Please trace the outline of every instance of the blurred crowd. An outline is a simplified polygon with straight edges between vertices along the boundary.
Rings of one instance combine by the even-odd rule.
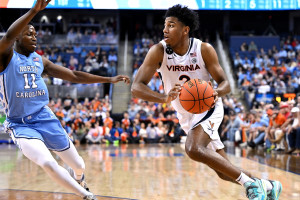
[[[233,59],[234,71],[236,71],[237,83],[238,87],[245,91],[245,99],[248,106],[251,109],[255,107],[257,102],[256,98],[258,94],[272,94],[271,99],[275,95],[283,96],[285,94],[296,94],[300,92],[300,45],[297,37],[292,37],[290,36],[286,38],[282,38],[279,49],[277,49],[275,45],[272,49],[267,50],[262,47],[259,48],[253,41],[249,44],[245,43],[245,42],[241,45],[240,50],[233,55]]]
[[[298,96],[297,101],[293,100],[285,102],[281,102],[277,105],[260,103],[256,109],[252,109],[250,112],[242,111],[243,110],[238,111],[231,107],[225,106],[226,114],[224,120],[220,128],[220,136],[226,145],[246,147],[254,148],[259,147],[263,148],[268,152],[272,151],[289,153],[300,153],[300,96]],[[223,104],[227,105],[227,100],[225,100]]]
[[[94,99],[90,100],[86,98],[81,102],[77,99],[73,99],[69,97],[64,99],[52,99],[48,105],[60,120],[62,125],[74,143],[88,143],[97,144],[104,143],[108,144],[131,143],[172,143],[179,142],[185,134],[181,128],[176,117],[175,112],[169,105],[165,105],[150,103],[136,99],[131,102],[129,109],[120,116],[111,117],[111,103],[109,98],[99,99],[100,95],[97,93]]]

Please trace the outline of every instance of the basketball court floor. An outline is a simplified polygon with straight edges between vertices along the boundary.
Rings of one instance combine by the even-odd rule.
[[[77,147],[80,154],[84,159],[86,164],[86,178],[90,188],[97,196],[99,200],[112,200],[116,199],[125,200],[131,199],[148,200],[246,200],[244,189],[238,185],[223,181],[217,177],[214,171],[202,164],[193,161],[188,158],[185,153],[183,144],[127,145],[118,146],[94,145],[86,145]],[[43,171],[43,170],[23,156],[21,152],[13,145],[1,144],[0,149],[0,200],[80,200],[81,198],[75,195],[53,182]],[[236,148],[232,147],[227,149],[231,162],[240,167],[246,169],[256,176],[268,179],[276,179],[281,181],[283,185],[283,191],[280,199],[285,200],[300,200],[300,155],[289,155],[272,153],[267,154],[262,149],[254,150]]]

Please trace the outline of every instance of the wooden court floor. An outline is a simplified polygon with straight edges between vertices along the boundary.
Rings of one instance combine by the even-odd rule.
[[[155,145],[122,145],[118,146],[92,145],[81,146],[77,147],[80,154],[84,159],[86,164],[86,171],[85,175],[91,191],[97,194],[99,200],[125,199],[156,200],[246,200],[245,193],[241,186],[220,180],[213,170],[202,164],[190,160],[185,154],[184,149],[184,145],[180,144],[172,145],[159,144]],[[43,170],[23,156],[21,152],[13,145],[8,145],[4,144],[0,146],[0,200],[80,200],[81,198],[73,194],[50,180]],[[258,150],[254,151],[246,149],[242,150],[238,148],[229,148],[228,150],[230,159],[234,164],[251,172],[258,177],[263,177],[267,179],[276,179],[281,181],[283,185],[283,191],[280,200],[300,200],[300,155],[267,154],[263,151]]]

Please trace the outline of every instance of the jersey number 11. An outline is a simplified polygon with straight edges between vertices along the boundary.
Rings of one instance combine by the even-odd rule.
[[[28,78],[28,74],[23,74],[25,83],[24,89],[37,88],[37,84],[35,83],[36,75],[34,74],[30,74],[31,78],[32,76],[31,87],[29,84]]]

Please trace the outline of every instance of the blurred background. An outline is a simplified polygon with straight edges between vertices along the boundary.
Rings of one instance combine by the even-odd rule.
[[[57,64],[73,70],[79,70],[103,76],[128,75],[133,79],[151,46],[159,42],[163,36],[164,13],[170,7],[178,3],[187,6],[199,13],[200,27],[192,36],[213,45],[218,54],[220,63],[227,75],[232,89],[231,94],[223,98],[225,116],[219,133],[226,146],[236,146],[254,148],[259,147],[268,152],[281,152],[291,153],[298,150],[299,133],[300,83],[300,0],[294,0],[164,0],[112,0],[108,1],[98,0],[52,0],[46,9],[38,14],[32,22],[37,32],[38,44],[36,52]],[[175,111],[170,105],[153,103],[131,98],[130,87],[124,84],[75,84],[55,78],[44,76],[50,93],[50,101],[49,106],[60,119],[75,144],[96,143],[116,144],[123,143],[184,143],[186,135],[179,126]],[[12,23],[34,5],[34,0],[0,0],[0,39]],[[153,90],[164,93],[160,78],[156,74],[148,85]],[[12,143],[1,127],[0,143]],[[273,125],[270,119],[281,119],[279,128]],[[3,112],[0,119],[1,124],[6,119]]]

